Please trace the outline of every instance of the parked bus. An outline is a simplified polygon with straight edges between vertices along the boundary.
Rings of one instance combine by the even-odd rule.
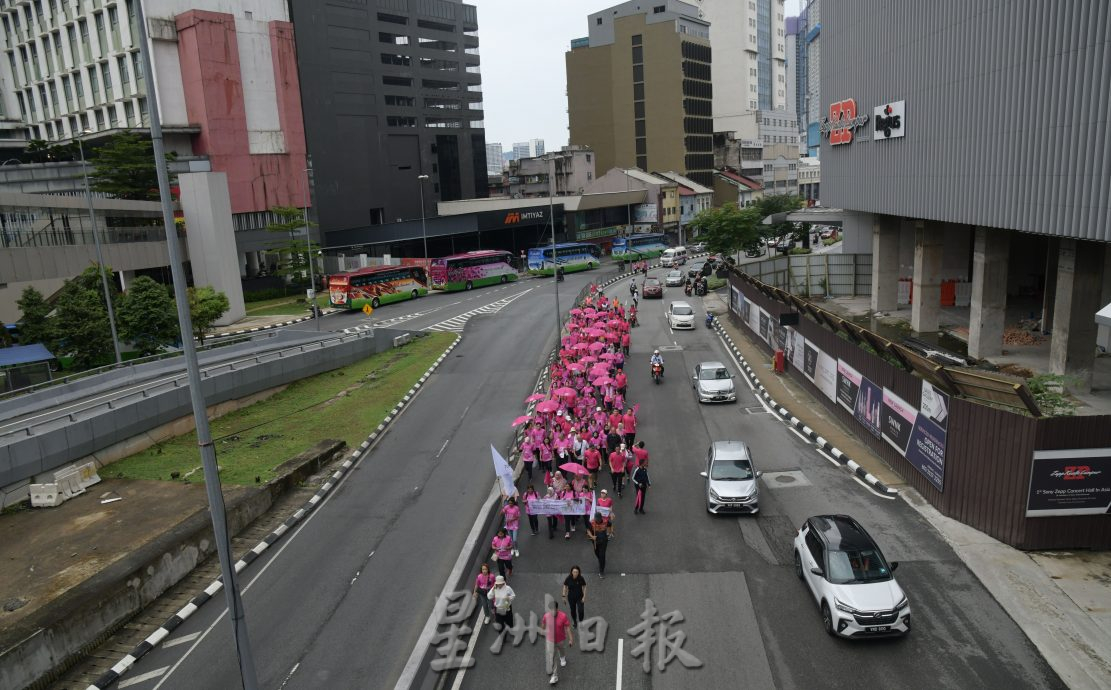
[[[328,278],[328,287],[331,307],[360,310],[367,304],[374,308],[384,304],[415,298],[426,295],[428,291],[428,280],[424,268],[419,266],[376,266],[333,275]]]
[[[451,291],[468,290],[476,287],[518,280],[517,271],[512,266],[513,256],[510,252],[498,250],[481,250],[440,258],[432,259],[429,274],[432,289]]]
[[[591,269],[600,265],[601,257],[601,250],[597,245],[590,243],[563,243],[555,245],[555,262],[552,257],[553,247],[550,245],[533,248],[528,250],[528,271],[534,275],[554,275],[556,263],[560,266],[565,273]]]
[[[637,261],[659,257],[669,246],[666,235],[662,233],[643,233],[614,239],[611,253],[614,258],[621,261]]]

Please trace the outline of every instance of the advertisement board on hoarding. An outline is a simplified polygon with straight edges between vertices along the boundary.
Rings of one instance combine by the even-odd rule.
[[[1111,514],[1111,448],[1034,451],[1026,517],[1040,517]]]
[[[856,401],[861,382],[861,374],[842,360],[838,360],[836,367],[837,378],[836,383],[836,394],[837,402],[848,411],[855,414]]]

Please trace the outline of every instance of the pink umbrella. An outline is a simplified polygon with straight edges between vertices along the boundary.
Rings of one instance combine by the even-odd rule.
[[[579,363],[584,364],[589,364],[594,363],[598,361],[596,357],[587,355],[579,359]]]
[[[606,335],[606,332],[604,330],[597,328],[592,328],[584,331],[584,334],[590,337],[601,337]]]
[[[604,386],[614,384],[616,381],[607,375],[601,377],[594,380],[594,384],[598,386]]]
[[[573,389],[568,387],[561,387],[553,391],[554,395],[561,397],[568,397],[572,398],[577,396],[577,392]]]
[[[590,346],[586,343],[580,342],[572,346],[572,350],[580,351],[588,349]]]
[[[544,400],[547,397],[543,394],[539,393],[534,393],[526,398],[525,401],[526,403]]]
[[[559,469],[576,474],[584,476],[589,474],[589,470],[579,463],[569,462],[559,466]]]
[[[545,400],[545,401],[538,403],[535,409],[538,411],[547,413],[554,412],[559,409],[559,403],[553,400]]]
[[[580,315],[584,312],[580,309],[578,308],[574,308],[570,310],[569,309],[569,314],[574,315]]]
[[[589,344],[588,349],[592,352],[598,352],[604,349],[605,345],[600,342],[596,342]]]
[[[608,367],[600,367],[596,366],[589,371],[589,375],[593,378],[596,378],[602,376],[609,376],[609,371]]]
[[[598,358],[605,360],[610,361],[618,358],[618,355],[615,353],[602,353]]]
[[[585,365],[575,362],[574,362],[567,365],[567,369],[576,372],[581,372],[585,370]]]
[[[611,319],[606,323],[611,327],[617,327],[621,325],[621,321],[617,319]]]
[[[514,427],[520,426],[522,424],[526,423],[532,419],[532,417],[528,415],[518,417],[514,420],[511,426]]]

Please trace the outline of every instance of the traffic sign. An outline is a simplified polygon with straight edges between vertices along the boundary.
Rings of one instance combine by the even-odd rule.
[[[373,309],[370,304],[365,304],[362,310],[365,315],[369,316],[373,313]]]

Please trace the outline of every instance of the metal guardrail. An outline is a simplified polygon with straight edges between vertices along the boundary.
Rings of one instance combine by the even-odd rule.
[[[43,389],[66,384],[115,370],[129,368],[134,366],[182,356],[182,350],[172,351],[129,360],[118,364],[112,364],[78,372],[62,377],[5,392],[0,393],[0,401],[36,392]],[[277,331],[269,332],[261,331],[255,333],[232,336],[219,336],[204,339],[205,344],[197,347],[197,351],[205,351],[256,339],[273,337],[277,335]]]
[[[26,425],[19,421],[6,426],[15,428],[8,429],[0,424],[0,438],[22,433],[29,437],[35,435],[37,429],[63,421],[69,423],[86,419],[98,410],[105,408],[110,410],[137,399],[146,399],[160,391],[170,388],[177,388],[187,384],[187,374],[183,371],[174,375],[132,387],[133,391],[124,394],[73,412],[62,413],[37,423]],[[241,368],[280,359],[294,353],[303,353],[314,349],[321,350],[353,340],[374,337],[373,330],[361,333],[341,334],[311,342],[249,356],[207,367],[201,370],[201,377],[205,379]]]

